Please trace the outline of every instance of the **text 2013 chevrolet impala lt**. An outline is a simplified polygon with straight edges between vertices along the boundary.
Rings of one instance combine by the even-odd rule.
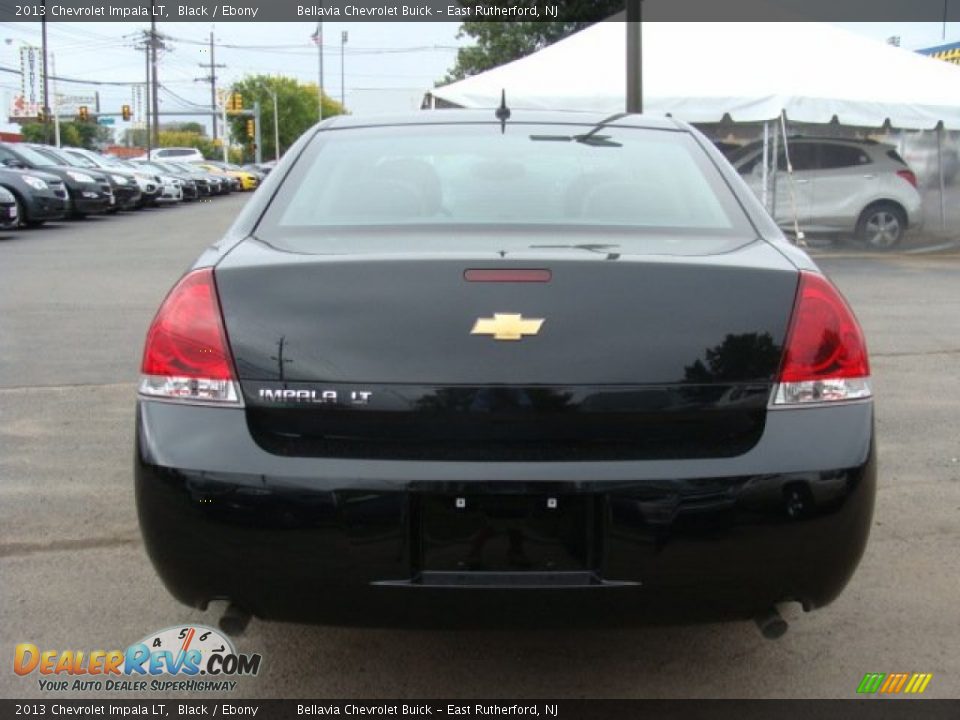
[[[873,415],[867,349],[859,326],[845,300],[804,253],[789,245],[736,173],[697,130],[669,119],[551,113],[444,111],[365,124],[361,119],[332,118],[304,136],[263,184],[226,236],[207,250],[167,296],[147,334],[137,412],[136,488],[140,520],[149,555],[173,596],[194,607],[229,599],[231,617],[366,624],[545,621],[623,623],[766,617],[768,635],[784,629],[771,609],[792,600],[809,610],[829,604],[850,580],[867,540],[875,493]]]

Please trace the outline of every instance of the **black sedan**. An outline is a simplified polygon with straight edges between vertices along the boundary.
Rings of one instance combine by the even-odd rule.
[[[166,165],[192,178],[197,184],[199,194],[203,196],[227,194],[231,191],[230,186],[225,177],[216,175],[203,170],[197,166],[189,163],[183,163],[171,161],[164,161]]]
[[[874,412],[865,339],[847,302],[805,253],[790,244],[716,148],[697,129],[665,117],[451,111],[389,119],[333,118],[303,135],[248,203],[227,235],[208,249],[167,296],[147,333],[137,411],[135,479],[140,522],[149,555],[171,594],[192,607],[229,599],[223,623],[236,631],[247,618],[379,625],[629,623],[755,618],[769,637],[786,629],[775,608],[790,601],[810,610],[830,604],[851,578],[867,542],[875,495]]]
[[[8,167],[38,170],[57,176],[65,185],[69,198],[69,211],[71,215],[78,218],[91,214],[105,213],[115,206],[115,199],[108,178],[98,171],[86,170],[59,163],[50,157],[22,143],[0,143],[0,162]]]
[[[68,212],[68,197],[66,189],[61,179],[49,173],[16,169],[0,166],[0,185],[13,195],[17,206],[17,213],[20,224],[36,228],[48,221],[63,219]]]

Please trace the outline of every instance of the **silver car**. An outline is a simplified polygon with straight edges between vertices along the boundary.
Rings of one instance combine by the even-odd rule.
[[[869,140],[846,140],[796,137],[789,140],[788,146],[793,178],[788,174],[785,154],[781,145],[777,160],[777,170],[768,187],[768,205],[775,220],[786,229],[793,230],[795,215],[802,231],[812,233],[852,233],[871,248],[888,249],[900,243],[907,228],[922,225],[922,202],[915,174],[892,146]],[[750,143],[728,154],[730,161],[758,197],[762,191],[762,143]]]

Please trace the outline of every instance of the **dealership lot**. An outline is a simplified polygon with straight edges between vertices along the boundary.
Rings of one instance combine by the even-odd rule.
[[[926,696],[955,697],[960,691],[960,637],[956,605],[960,534],[960,255],[867,257],[826,255],[819,260],[856,308],[870,341],[878,407],[880,487],[872,537],[865,557],[850,586],[835,604],[809,616],[789,607],[790,632],[779,642],[764,641],[750,623],[616,631],[426,632],[307,627],[253,622],[237,648],[265,656],[261,676],[241,680],[234,697],[851,697],[865,672],[933,672]],[[0,235],[0,659],[0,693],[4,697],[41,697],[35,677],[15,677],[9,665],[16,642],[32,642],[45,649],[121,649],[154,630],[186,622],[216,623],[216,611],[203,613],[180,606],[167,595],[142,551],[133,504],[131,473],[134,391],[143,333],[164,293],[206,244],[218,238],[246,198],[235,196],[181,208],[149,210],[150,217],[127,215]]]

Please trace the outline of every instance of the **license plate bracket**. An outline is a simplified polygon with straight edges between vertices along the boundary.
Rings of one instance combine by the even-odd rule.
[[[592,569],[595,550],[591,542],[594,535],[593,500],[589,495],[513,494],[427,494],[419,498],[419,570],[427,572],[486,573],[494,572],[531,573],[585,571]]]

